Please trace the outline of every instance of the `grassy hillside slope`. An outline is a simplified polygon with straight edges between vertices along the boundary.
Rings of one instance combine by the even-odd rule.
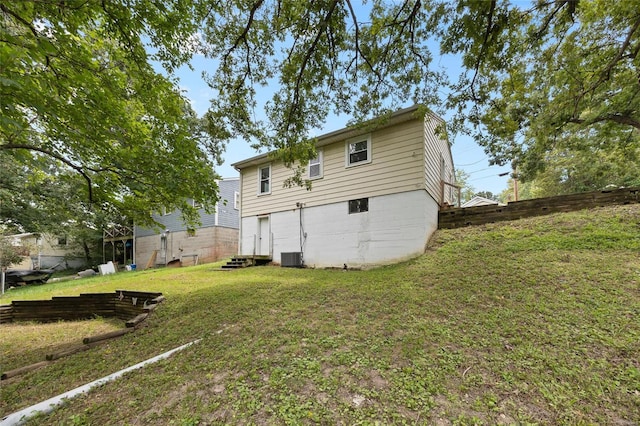
[[[617,424],[640,425],[640,205],[607,208],[438,232],[425,255],[410,262],[369,271],[301,270],[259,267],[227,273],[213,271],[211,264],[190,268],[136,272],[19,290],[0,301],[120,289],[163,291],[167,298],[142,329],[89,351],[59,360],[44,368],[0,384],[0,414],[12,412],[199,338],[201,342],[170,358],[137,371],[67,403],[51,415],[32,420],[29,424],[363,424]],[[41,356],[54,333],[44,325],[0,325],[3,369],[18,367],[21,361]],[[85,327],[114,327],[91,321]],[[25,339],[30,333],[40,333],[41,338]]]

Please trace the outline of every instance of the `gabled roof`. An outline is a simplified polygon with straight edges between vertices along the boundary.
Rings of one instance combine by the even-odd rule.
[[[376,118],[356,127],[348,127],[324,134],[317,137],[316,147],[320,147],[344,140],[359,136],[363,134],[369,133],[374,130],[380,130],[405,122],[418,118],[417,114],[421,106],[419,104],[393,112],[386,120],[381,122]],[[231,166],[238,170],[248,167],[262,164],[269,159],[269,153],[265,153],[231,164]],[[444,122],[441,118],[432,113],[427,113],[439,121]]]
[[[500,205],[497,201],[489,199],[484,197],[478,196],[474,196],[473,198],[466,202],[461,205],[462,208],[471,207],[481,206],[486,205]]]

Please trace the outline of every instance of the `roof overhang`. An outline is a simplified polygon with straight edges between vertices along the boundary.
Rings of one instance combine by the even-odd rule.
[[[359,125],[351,126],[321,135],[316,138],[316,147],[322,147],[334,143],[350,139],[376,130],[380,130],[405,122],[417,119],[423,119],[426,111],[421,105],[415,105],[394,112],[389,115],[370,120]],[[270,160],[270,153],[264,153],[232,164],[231,166],[238,170],[252,166],[257,166]],[[438,121],[443,121],[441,118],[432,113],[426,112]]]

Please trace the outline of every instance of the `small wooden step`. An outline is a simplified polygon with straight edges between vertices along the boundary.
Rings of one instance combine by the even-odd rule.
[[[226,265],[222,265],[221,269],[228,270],[243,268],[256,265],[263,265],[271,261],[271,258],[268,256],[254,256],[250,257],[244,256],[239,256],[237,257],[232,257],[231,260],[226,263]]]

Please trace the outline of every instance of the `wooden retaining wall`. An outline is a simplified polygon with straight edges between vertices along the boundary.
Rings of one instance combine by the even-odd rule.
[[[126,321],[147,312],[149,307],[157,303],[157,298],[161,297],[163,293],[151,292],[142,292],[122,290],[118,290],[114,293],[91,293],[78,296],[70,296],[54,297],[50,300],[13,301],[10,305],[0,305],[0,323],[19,321],[51,322],[65,320],[79,320],[92,318],[96,316],[105,317],[115,317]]]
[[[452,208],[439,211],[438,229],[447,229],[510,220],[514,220],[560,212],[567,212],[596,207],[619,204],[628,204],[640,202],[640,187],[635,187],[573,194],[511,202],[504,206],[493,205],[464,208]]]
[[[114,317],[125,320],[126,328],[98,335],[83,338],[82,343],[69,348],[60,349],[46,355],[45,360],[29,365],[3,372],[0,376],[0,380],[6,380],[45,366],[58,359],[84,351],[111,339],[119,337],[134,331],[164,299],[162,293],[118,290],[114,293],[104,293],[84,294],[72,297],[54,297],[50,300],[14,301],[9,305],[0,305],[0,323],[23,321],[49,322],[63,320],[78,320],[91,318],[97,315],[104,317]]]

